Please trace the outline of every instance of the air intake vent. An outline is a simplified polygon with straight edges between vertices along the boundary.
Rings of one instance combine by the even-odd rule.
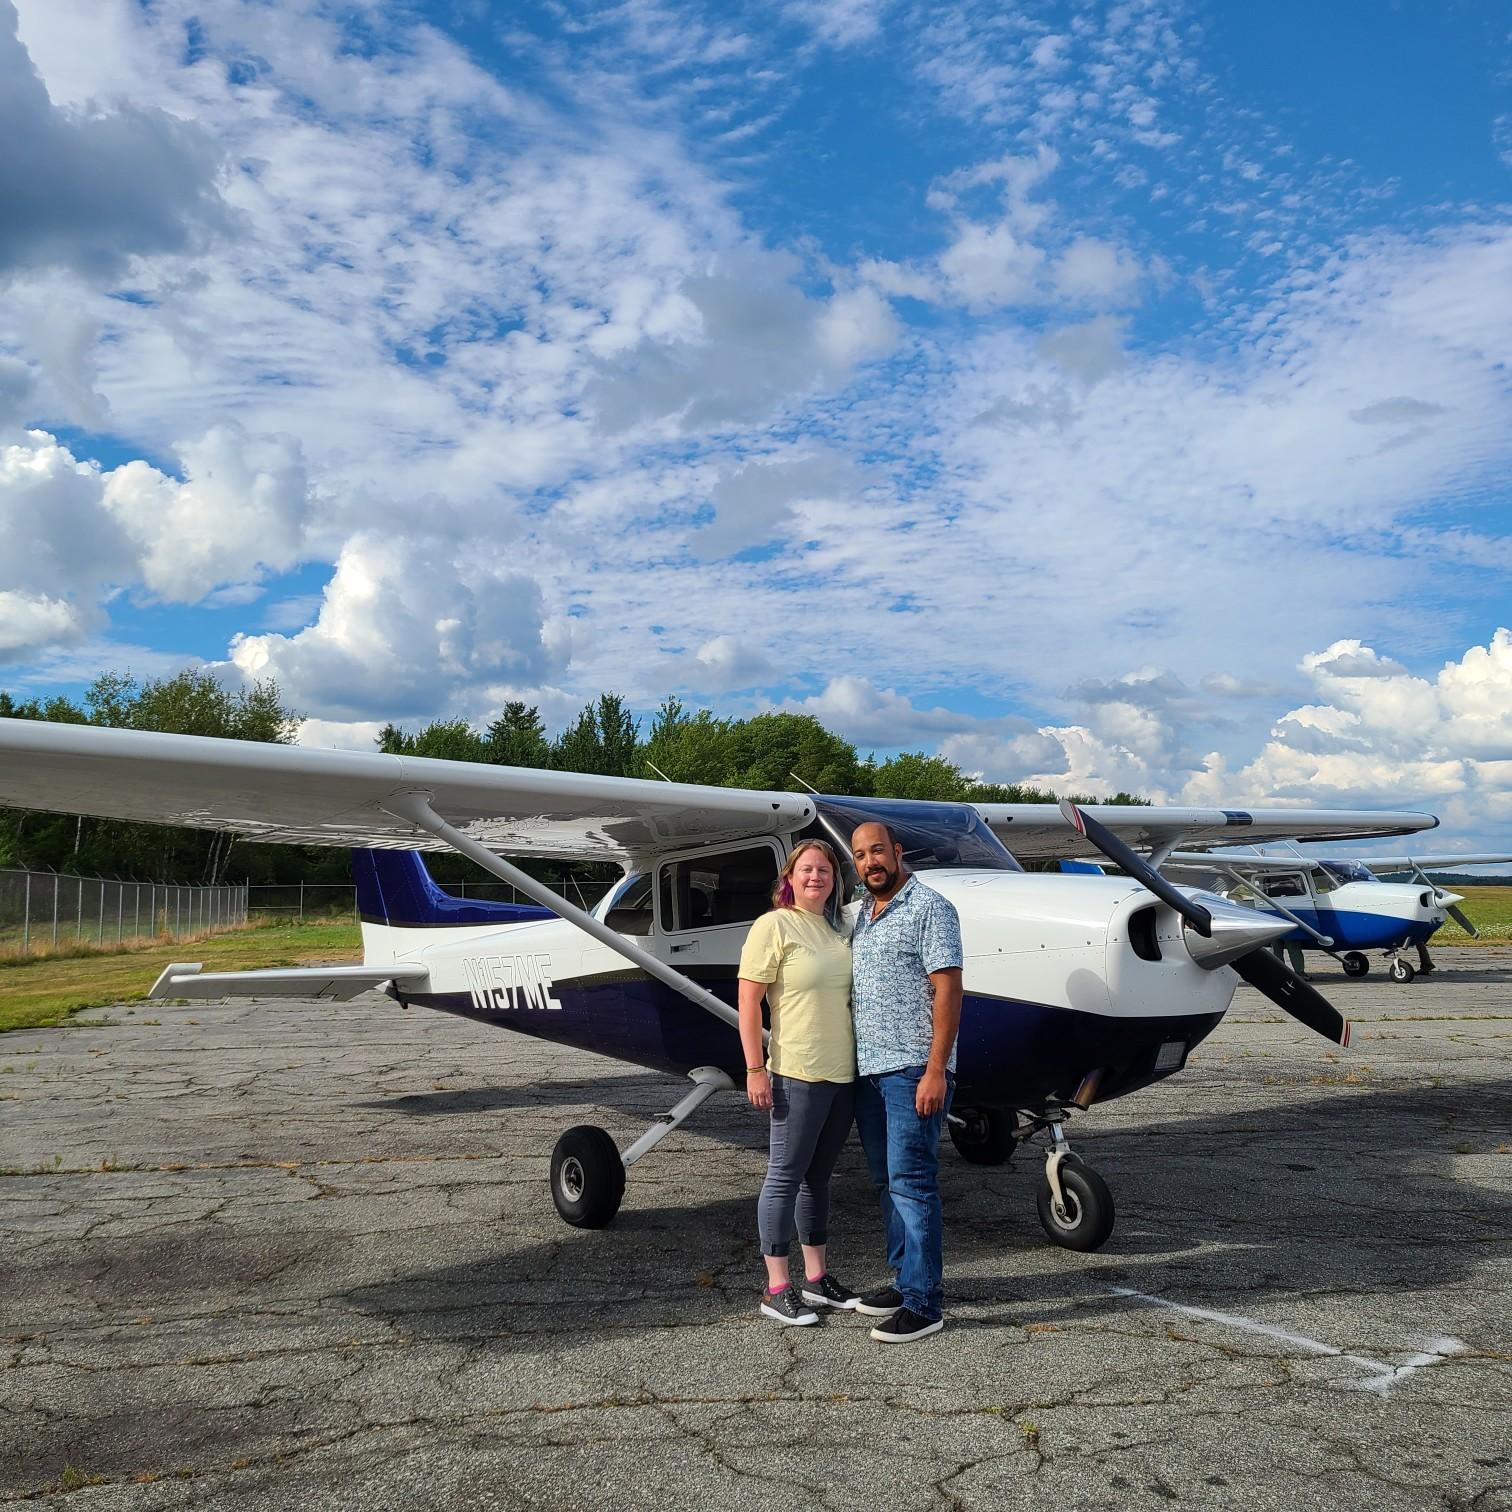
[[[1157,909],[1153,906],[1147,906],[1136,911],[1130,916],[1128,922],[1130,942],[1134,953],[1142,960],[1154,962],[1162,959],[1157,934]]]

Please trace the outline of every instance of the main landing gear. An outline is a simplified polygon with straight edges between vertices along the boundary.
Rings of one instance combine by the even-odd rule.
[[[689,1073],[695,1087],[669,1111],[659,1116],[641,1137],[621,1153],[606,1130],[592,1125],[577,1125],[566,1130],[557,1141],[551,1158],[550,1179],[553,1202],[562,1220],[577,1228],[603,1228],[611,1222],[621,1206],[628,1167],[651,1150],[718,1091],[733,1089],[734,1083],[727,1074],[713,1067],[699,1067]]]
[[[997,1108],[963,1107],[949,1114],[951,1141],[964,1159],[976,1164],[1002,1164],[1008,1161],[1017,1145],[1045,1137],[1046,1146],[1045,1178],[1036,1191],[1037,1214],[1048,1237],[1057,1245],[1084,1252],[1100,1248],[1111,1235],[1115,1221],[1115,1204],[1105,1180],[1073,1152],[1064,1133],[1065,1110],[1015,1111]]]
[[[1370,965],[1368,957],[1360,951],[1350,951],[1341,956],[1341,962],[1346,977],[1358,978],[1368,975]]]

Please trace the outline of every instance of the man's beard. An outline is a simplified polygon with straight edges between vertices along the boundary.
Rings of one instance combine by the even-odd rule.
[[[883,868],[884,876],[880,882],[873,880],[875,873],[869,870],[864,876],[862,880],[867,889],[874,894],[880,894],[890,892],[895,886],[899,875],[898,871],[889,871]]]

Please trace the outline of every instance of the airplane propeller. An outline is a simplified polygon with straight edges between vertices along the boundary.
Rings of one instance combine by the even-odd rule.
[[[1238,975],[1289,1015],[1334,1043],[1347,1047],[1350,1035],[1349,1023],[1317,991],[1257,942],[1254,947],[1231,956],[1224,954],[1214,964],[1230,964]],[[1191,930],[1207,941],[1215,935],[1214,912],[1177,887],[1119,837],[1067,799],[1058,805],[1063,815],[1094,847],[1176,912]],[[1251,931],[1250,939],[1272,938],[1288,929],[1287,925]],[[1201,962],[1202,955],[1212,956],[1212,950],[1192,949],[1192,955]],[[1232,933],[1233,924],[1225,917],[1221,922],[1221,933]]]
[[[1477,928],[1456,902],[1448,905],[1446,912],[1466,933],[1471,939],[1480,939],[1480,932]]]

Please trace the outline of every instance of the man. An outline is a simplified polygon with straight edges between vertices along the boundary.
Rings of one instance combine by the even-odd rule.
[[[887,824],[867,822],[854,831],[851,842],[857,870],[870,896],[862,899],[853,934],[853,1008],[857,1053],[856,1126],[881,1204],[889,1261],[897,1281],[861,1299],[858,1311],[886,1320],[872,1330],[872,1338],[884,1343],[910,1343],[942,1329],[942,1208],[938,1186],[938,1149],[954,1083],[955,1049],[961,1006],[963,956],[958,915],[952,903],[914,879],[902,861],[902,849]]]

